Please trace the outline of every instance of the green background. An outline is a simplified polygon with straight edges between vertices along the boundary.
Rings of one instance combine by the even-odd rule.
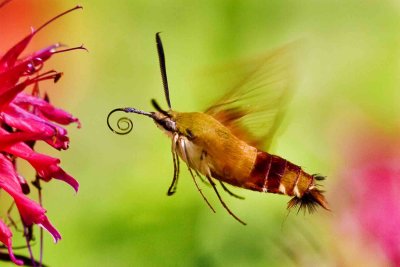
[[[58,55],[49,64],[64,72],[63,80],[55,86],[48,84],[41,86],[50,92],[53,103],[70,111],[81,119],[83,127],[79,130],[69,126],[71,141],[70,149],[61,153],[41,148],[62,159],[62,167],[80,181],[80,189],[77,195],[63,183],[54,181],[44,186],[44,204],[51,220],[64,237],[57,245],[52,244],[50,234],[45,234],[45,263],[51,266],[332,266],[350,265],[355,260],[374,265],[374,248],[371,261],[362,256],[369,251],[352,239],[335,228],[341,219],[339,215],[320,210],[312,215],[291,213],[287,218],[286,204],[289,197],[239,190],[233,190],[247,198],[243,201],[224,196],[233,211],[249,225],[243,227],[225,212],[209,187],[203,189],[218,212],[214,215],[203,202],[184,167],[176,195],[167,198],[166,192],[172,178],[173,167],[170,151],[170,142],[149,119],[133,115],[134,129],[130,135],[120,136],[111,133],[106,125],[106,116],[112,108],[128,106],[151,111],[150,99],[155,98],[165,107],[154,37],[155,32],[161,31],[165,49],[172,106],[179,111],[199,111],[217,95],[215,91],[195,86],[201,83],[202,72],[217,65],[256,56],[292,41],[300,42],[295,91],[280,132],[271,151],[301,166],[311,173],[321,173],[328,176],[324,188],[331,204],[335,210],[335,200],[340,199],[341,173],[346,167],[343,145],[350,134],[358,135],[355,121],[363,121],[385,131],[393,131],[399,121],[399,99],[400,5],[395,1],[182,1],[104,1],[41,1],[27,1],[38,7],[32,22],[23,31],[78,3],[85,9],[71,14],[50,26],[35,42],[32,47],[59,41],[71,46],[84,44],[90,51]],[[15,3],[10,3],[6,11],[10,13]]]

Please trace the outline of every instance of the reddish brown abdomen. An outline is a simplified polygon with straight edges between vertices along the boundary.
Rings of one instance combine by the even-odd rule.
[[[326,209],[329,209],[326,201],[321,191],[316,188],[315,177],[303,171],[300,166],[298,166],[278,156],[267,153],[259,150],[252,170],[246,182],[242,186],[242,187],[256,191],[283,194],[296,197],[295,198],[300,200],[304,197],[306,197],[308,201],[314,201]]]
[[[258,151],[255,163],[250,175],[244,187],[252,190],[273,193],[286,194],[292,196],[294,196],[297,192],[300,197],[312,182],[311,176],[302,171],[300,167],[280,157],[262,151]],[[298,184],[300,181],[300,185],[305,185],[301,188],[305,190],[299,190]]]

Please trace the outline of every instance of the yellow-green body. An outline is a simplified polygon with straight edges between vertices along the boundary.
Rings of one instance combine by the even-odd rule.
[[[230,130],[213,117],[207,114],[198,112],[180,112],[170,111],[171,119],[175,122],[178,133],[186,138],[185,142],[190,159],[188,160],[180,153],[181,158],[187,162],[192,167],[205,175],[209,175],[233,185],[240,186],[244,183],[250,174],[257,156],[257,149],[249,145],[232,134]]]
[[[173,152],[178,154],[187,164],[190,168],[204,175],[210,179],[214,178],[232,185],[252,190],[295,196],[288,206],[294,206],[303,201],[317,203],[326,209],[329,209],[322,192],[315,188],[315,175],[311,175],[305,172],[298,166],[282,158],[260,150],[240,139],[226,126],[212,116],[199,112],[178,112],[170,110],[166,114],[154,113],[154,119],[157,125],[171,137]]]

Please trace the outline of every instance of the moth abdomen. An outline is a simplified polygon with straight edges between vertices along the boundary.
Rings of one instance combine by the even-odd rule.
[[[316,181],[323,177],[319,175],[311,175],[302,170],[300,166],[294,164],[278,156],[267,153],[268,152],[258,151],[254,165],[249,177],[243,187],[249,189],[256,191],[281,194],[288,195],[293,197],[288,204],[289,209],[297,206],[307,209],[310,211],[314,211],[317,205],[329,210],[329,206],[324,196],[322,191],[317,188]]]

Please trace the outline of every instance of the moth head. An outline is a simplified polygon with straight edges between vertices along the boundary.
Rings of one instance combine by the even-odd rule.
[[[173,117],[174,113],[172,110],[166,111],[162,109],[154,99],[151,100],[153,106],[157,111],[152,113],[154,117],[152,117],[157,126],[161,129],[169,133],[173,133],[177,131],[176,124],[176,123]]]

